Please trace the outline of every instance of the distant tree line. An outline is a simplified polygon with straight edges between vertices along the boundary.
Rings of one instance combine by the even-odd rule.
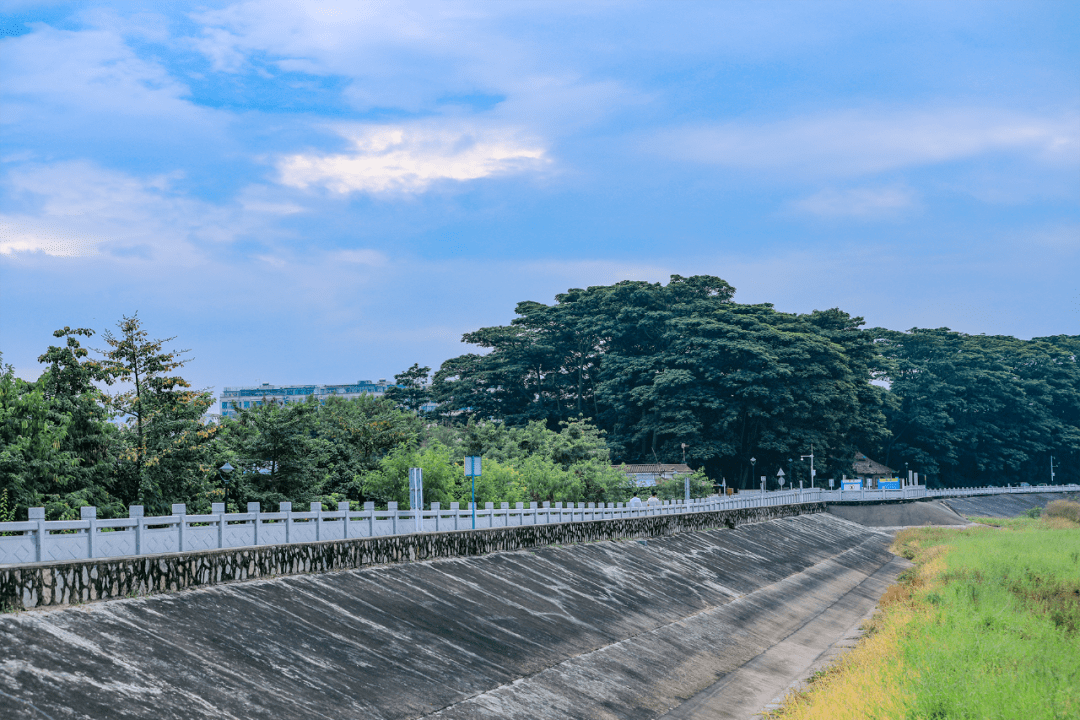
[[[735,487],[756,487],[753,475],[809,477],[806,456],[813,449],[819,479],[849,474],[857,450],[900,471],[916,470],[938,487],[1049,482],[1050,455],[1054,455],[1058,482],[1080,482],[1080,335],[1023,340],[924,328],[901,332],[873,327],[838,309],[801,314],[778,313],[770,304],[745,305],[734,302],[734,289],[718,277],[675,277],[666,285],[632,281],[560,293],[553,305],[520,302],[511,324],[468,332],[462,340],[486,350],[449,359],[434,373],[416,364],[399,374],[385,398],[307,400],[286,404],[271,398],[230,418],[207,421],[213,393],[192,388],[180,375],[186,352],[164,349],[173,339],[151,340],[138,316],[124,317],[96,351],[83,346],[95,333],[87,328],[63,328],[39,359],[46,369],[35,383],[19,379],[0,357],[0,520],[26,516],[26,507],[45,505],[49,518],[74,518],[82,505],[96,505],[104,517],[125,514],[129,504],[143,504],[150,514],[167,513],[171,503],[184,502],[196,513],[225,500],[233,510],[252,500],[272,509],[279,502],[408,502],[407,468],[423,467],[427,501],[467,503],[473,490],[461,467],[464,455],[483,455],[485,469],[476,486],[477,502],[623,501],[635,491],[616,463],[688,462],[694,468],[693,495],[701,496],[722,480]],[[660,497],[681,497],[682,482],[660,486]],[[227,462],[235,468],[226,487],[218,468]]]

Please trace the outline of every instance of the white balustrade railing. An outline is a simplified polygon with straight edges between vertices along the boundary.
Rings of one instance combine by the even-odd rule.
[[[384,511],[369,502],[359,511],[342,502],[335,511],[324,511],[320,503],[311,503],[309,512],[293,511],[290,503],[281,503],[278,512],[262,512],[258,503],[248,503],[247,513],[226,513],[224,504],[214,504],[210,514],[187,515],[185,505],[173,505],[171,516],[144,516],[142,506],[131,506],[128,518],[97,519],[95,507],[83,507],[80,520],[45,521],[43,508],[30,508],[28,521],[0,523],[0,565],[206,550],[210,549],[311,542],[415,533],[478,529],[627,518],[821,502],[851,502],[907,500],[935,497],[1080,490],[1080,486],[1011,488],[973,488],[950,490],[928,490],[923,486],[911,486],[898,490],[830,490],[814,489],[761,492],[745,491],[732,495],[682,501],[627,503],[515,503],[486,504],[483,508],[460,507],[458,502],[445,509],[435,502],[420,510],[401,509],[392,501]]]

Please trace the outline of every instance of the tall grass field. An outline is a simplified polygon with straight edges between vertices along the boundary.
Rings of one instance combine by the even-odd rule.
[[[892,549],[915,563],[885,595],[860,644],[832,667],[812,678],[805,690],[791,694],[771,718],[832,720],[973,718],[1011,720],[1080,719],[1080,504],[1057,500],[1040,513],[962,530],[924,527],[899,532]]]

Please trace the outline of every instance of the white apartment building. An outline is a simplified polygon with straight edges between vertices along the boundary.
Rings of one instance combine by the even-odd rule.
[[[346,400],[366,396],[381,397],[393,383],[380,378],[377,382],[366,380],[358,381],[354,384],[328,385],[272,385],[268,383],[252,386],[224,387],[220,397],[220,417],[236,417],[238,409],[256,407],[266,402],[274,402],[280,405],[304,401],[312,395],[324,403],[327,397],[339,397]]]

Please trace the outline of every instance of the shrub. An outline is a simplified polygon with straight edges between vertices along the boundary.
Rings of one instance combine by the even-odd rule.
[[[1021,517],[1039,518],[1043,510],[1039,507],[1033,507],[1022,513],[1021,512]]]
[[[1045,515],[1049,517],[1058,517],[1066,519],[1080,524],[1080,503],[1066,500],[1056,500],[1051,502],[1046,506]]]

